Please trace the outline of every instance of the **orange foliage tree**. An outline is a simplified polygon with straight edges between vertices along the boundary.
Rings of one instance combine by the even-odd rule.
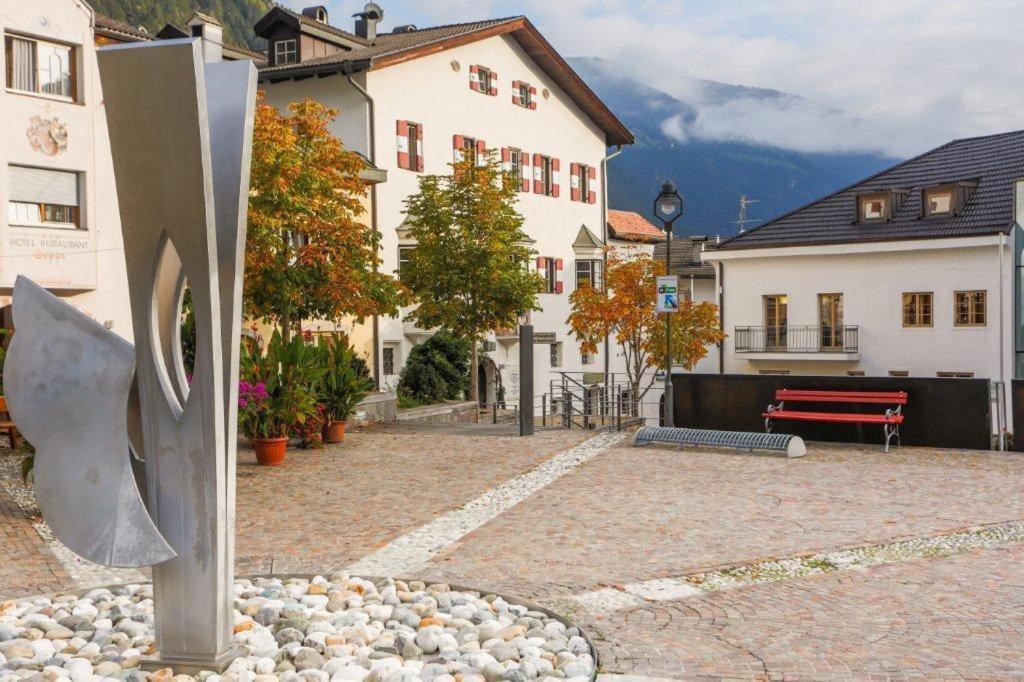
[[[567,321],[583,352],[596,353],[600,342],[609,334],[621,346],[626,362],[626,372],[637,401],[643,398],[654,382],[656,374],[649,369],[666,367],[666,337],[664,316],[655,312],[656,277],[665,274],[665,264],[646,253],[609,250],[604,278],[604,288],[581,286],[570,297],[571,313]],[[707,354],[708,346],[722,341],[725,335],[719,330],[717,305],[707,302],[697,303],[681,300],[678,312],[672,314],[672,347],[674,363],[688,370]]]
[[[366,165],[362,157],[346,148],[328,129],[337,112],[309,98],[290,104],[286,114],[264,103],[261,92],[255,112],[245,267],[245,302],[248,315],[270,320],[287,340],[295,326],[305,319],[337,320],[348,315],[360,321],[372,315],[396,315],[400,306],[408,302],[408,291],[392,276],[379,272],[379,233],[360,219],[367,187],[359,175]]]

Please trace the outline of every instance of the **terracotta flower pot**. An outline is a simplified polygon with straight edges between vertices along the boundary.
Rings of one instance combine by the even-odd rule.
[[[325,443],[333,444],[342,442],[344,440],[346,423],[345,421],[332,421],[324,426],[323,433],[323,439]]]
[[[284,461],[286,449],[288,442],[288,437],[279,437],[277,438],[251,438],[250,441],[256,453],[257,460],[260,465],[271,466],[275,466],[280,464]]]

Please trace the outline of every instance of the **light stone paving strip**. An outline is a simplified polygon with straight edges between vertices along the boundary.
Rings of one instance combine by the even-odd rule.
[[[610,432],[595,436],[577,446],[558,454],[533,469],[489,490],[460,508],[447,513],[391,542],[349,566],[347,570],[355,574],[403,576],[416,574],[436,555],[463,537],[564,475],[574,470],[606,449],[628,437],[628,433]]]
[[[623,585],[619,588],[608,587],[579,594],[573,598],[591,611],[617,610],[637,607],[647,602],[669,601],[701,596],[709,592],[739,588],[754,584],[789,580],[812,575],[851,570],[863,570],[869,567],[915,559],[951,556],[977,549],[989,549],[1009,544],[1024,543],[1024,521],[1011,522],[975,527],[962,531],[804,556],[757,562],[718,571],[691,574],[677,578],[664,578]]]

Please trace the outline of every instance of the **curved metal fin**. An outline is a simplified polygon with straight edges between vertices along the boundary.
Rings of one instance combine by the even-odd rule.
[[[12,420],[36,450],[34,479],[38,503],[48,524],[59,539],[79,555],[98,564],[122,567],[153,566],[177,555],[156,528],[141,499],[128,457],[127,408],[135,361],[134,346],[25,277],[19,276],[14,286],[13,307],[17,331],[10,344],[4,370],[4,387]]]

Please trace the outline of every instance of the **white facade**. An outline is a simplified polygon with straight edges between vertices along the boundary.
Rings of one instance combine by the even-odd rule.
[[[714,251],[704,253],[705,259],[724,269],[723,327],[729,336],[724,343],[724,373],[784,372],[796,375],[842,375],[934,377],[954,374],[1006,381],[1013,376],[1013,259],[1012,236],[997,236]],[[813,346],[817,331],[800,340],[794,329],[821,327],[818,294],[842,294],[842,324],[858,328],[844,349],[806,349],[808,338]],[[768,350],[763,342],[745,343],[742,328],[766,326],[766,296],[787,296],[788,349]],[[985,322],[975,326],[959,326],[954,323],[954,294],[959,291],[985,291]],[[931,326],[904,326],[903,293],[924,292],[932,294]]]
[[[15,277],[22,273],[48,288],[124,337],[132,337],[120,223],[94,44],[92,9],[78,0],[35,0],[28,2],[5,3],[0,22],[5,38],[18,41],[16,64],[6,64],[7,52],[0,54],[1,72],[19,71],[19,76],[8,76],[0,94],[0,304],[8,304]],[[62,220],[39,221],[39,203],[76,207],[78,225]],[[65,73],[61,85],[54,85],[50,74]],[[51,83],[50,92],[40,92],[42,83]],[[62,62],[70,57],[70,75]]]
[[[377,166],[388,171],[388,181],[376,187],[377,225],[382,234],[383,271],[397,272],[399,246],[413,243],[403,240],[400,227],[405,219],[404,200],[418,191],[418,180],[424,174],[448,174],[453,157],[453,135],[482,139],[490,150],[513,146],[528,153],[549,155],[560,160],[559,197],[520,192],[518,208],[526,220],[524,228],[538,257],[560,260],[561,293],[541,294],[538,299],[544,311],[532,315],[535,333],[554,335],[556,347],[535,343],[535,392],[540,394],[557,371],[603,372],[605,360],[600,352],[584,364],[576,341],[568,335],[569,296],[575,288],[575,260],[600,258],[599,250],[574,251],[573,244],[583,225],[598,239],[604,239],[602,163],[606,150],[605,134],[508,35],[498,35],[353,76],[353,80],[373,99],[373,114],[364,96],[343,75],[261,84],[270,103],[280,108],[308,96],[340,111],[331,131],[349,148],[373,158]],[[392,386],[408,353],[426,334],[399,319],[380,319],[380,352],[392,356],[394,375],[383,377]],[[422,125],[423,167],[422,173],[398,167],[397,121],[411,121]],[[518,392],[518,345],[509,337],[501,338],[490,355],[499,370],[507,401],[514,402]],[[571,201],[570,168],[575,162],[598,168],[596,202]],[[470,66],[482,64],[499,75],[495,97],[470,89]],[[537,91],[536,110],[512,103],[512,81],[528,81]],[[373,150],[368,139],[373,128]]]

